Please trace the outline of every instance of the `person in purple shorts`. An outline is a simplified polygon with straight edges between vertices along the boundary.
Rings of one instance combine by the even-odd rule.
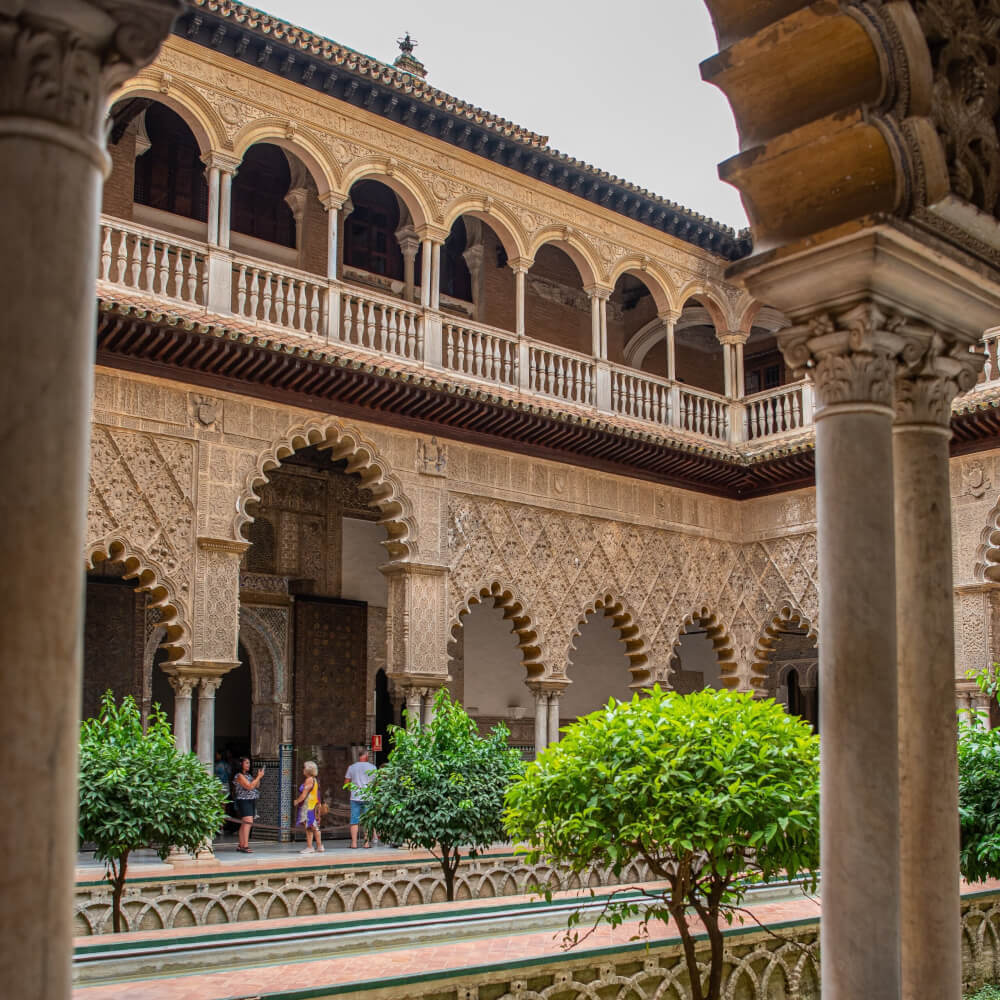
[[[307,854],[326,851],[321,841],[320,824],[320,791],[317,777],[318,767],[314,761],[306,761],[303,766],[304,781],[299,787],[299,795],[294,801],[294,805],[298,806],[297,825],[304,827],[307,847],[300,853]],[[315,835],[315,848],[312,844]]]

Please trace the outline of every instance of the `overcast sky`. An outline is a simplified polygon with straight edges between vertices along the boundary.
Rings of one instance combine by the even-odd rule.
[[[548,137],[551,146],[739,229],[747,222],[736,191],[718,180],[715,165],[738,150],[730,108],[720,91],[700,80],[698,63],[717,49],[708,14],[701,0],[506,0],[495,3],[431,0],[370,0],[366,3],[311,0],[255,0],[266,11],[388,63],[399,53],[394,41],[408,30],[419,43],[415,53],[428,68],[428,81],[440,89]]]

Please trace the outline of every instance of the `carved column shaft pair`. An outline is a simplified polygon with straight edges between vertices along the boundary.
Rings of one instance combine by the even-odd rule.
[[[211,766],[214,760],[215,701],[216,693],[223,680],[221,675],[202,677],[183,674],[174,674],[169,677],[169,682],[174,691],[174,719],[173,726],[175,745],[182,752],[192,752],[192,698],[194,690],[198,689],[197,732],[197,756],[204,764]]]
[[[539,753],[548,746],[558,742],[560,721],[559,702],[563,689],[537,686],[533,686],[533,693],[535,700],[535,722],[534,731],[535,753]]]
[[[973,362],[964,346],[946,343],[936,332],[865,304],[781,333],[782,348],[793,367],[813,366],[817,394],[816,450],[820,583],[820,731],[823,735],[821,847],[825,897],[822,942],[824,991],[836,997],[913,995],[905,982],[951,984],[938,995],[949,996],[960,987],[957,788],[952,698],[954,671],[948,454],[950,407],[953,396],[974,378]]]

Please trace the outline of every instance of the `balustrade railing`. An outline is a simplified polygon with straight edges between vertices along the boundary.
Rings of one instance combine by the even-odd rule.
[[[537,343],[530,343],[528,350],[529,375],[528,386],[530,390],[563,400],[589,406],[594,404],[594,360],[581,355],[575,355],[560,349],[545,347]]]
[[[813,423],[812,389],[804,380],[789,385],[755,394],[746,398],[746,439],[752,440],[799,430]]]
[[[611,370],[611,403],[613,411],[623,415],[664,425],[669,425],[671,420],[671,396],[672,386],[670,382],[650,375],[614,366]]]
[[[679,411],[676,425],[685,430],[720,441],[729,440],[729,404],[727,400],[683,385],[679,392]]]
[[[255,321],[281,326],[304,333],[320,334],[324,327],[328,283],[319,283],[314,275],[279,267],[268,262],[242,259],[233,265],[233,309],[236,315]]]
[[[442,362],[445,369],[484,379],[492,383],[516,387],[518,380],[518,338],[514,335],[508,335],[488,327],[445,320],[442,329],[443,341]]]
[[[420,361],[424,356],[424,340],[423,319],[419,309],[400,301],[346,289],[341,291],[341,309],[339,329],[340,342],[409,360]]]
[[[207,271],[204,250],[197,243],[140,226],[103,216],[100,228],[99,279],[126,287],[187,303],[205,305]]]
[[[979,379],[979,383],[994,383],[1000,381],[1000,326],[986,331],[980,343],[977,347],[977,353],[985,354],[986,360]]]

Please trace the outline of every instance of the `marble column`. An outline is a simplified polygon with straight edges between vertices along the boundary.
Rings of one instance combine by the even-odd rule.
[[[169,682],[174,692],[174,716],[173,729],[175,745],[178,750],[185,753],[191,752],[192,746],[191,740],[192,730],[192,692],[198,681],[196,677],[174,674],[169,677]]]
[[[402,253],[404,266],[404,287],[403,296],[406,301],[413,302],[415,294],[415,263],[417,254],[420,248],[420,241],[413,227],[406,227],[395,234]]]
[[[555,745],[559,740],[559,733],[560,721],[559,702],[562,692],[561,690],[548,691],[547,745]]]
[[[422,269],[421,280],[421,290],[420,305],[426,308],[430,308],[432,299],[431,293],[432,281],[432,242],[431,238],[423,237],[421,245],[421,265]]]
[[[533,693],[535,701],[535,715],[534,738],[536,756],[547,746],[548,738],[548,694],[543,690],[535,690]]]
[[[3,774],[6,820],[0,827],[0,850],[4,871],[0,905],[0,980],[22,1000],[60,1000],[71,995],[72,901],[77,846],[77,744],[79,736],[84,537],[95,326],[94,287],[102,177],[111,169],[105,149],[105,113],[110,92],[152,59],[181,4],[165,2],[113,4],[66,0],[48,4],[7,3],[0,11],[0,215],[6,237],[0,250],[0,296],[5,314],[0,333],[4,362],[0,372],[0,462],[17,479],[0,492],[0,543],[8,565],[0,587],[0,609],[6,653],[0,675],[4,709],[0,726],[0,770]],[[44,827],[28,833],[22,821],[39,810],[39,767],[46,771]],[[58,612],[39,625],[40,594]]]
[[[897,718],[896,635],[892,435],[894,382],[902,339],[887,330],[886,318],[874,307],[863,303],[834,317],[783,332],[782,348],[797,369],[812,361],[816,387],[816,464],[820,589],[820,730],[824,738],[821,781],[821,867],[823,872],[822,977],[824,996],[847,1000],[859,997],[900,998],[899,854],[899,755]]]
[[[214,245],[218,243],[219,231],[220,172],[219,167],[208,160],[207,172],[208,194],[208,222],[207,237],[208,243]]]
[[[677,315],[671,312],[661,316],[664,326],[667,357],[667,377],[671,382],[676,380],[675,328]]]
[[[434,699],[436,694],[436,690],[431,688],[421,688],[422,700],[422,724],[426,726],[432,724],[434,717]]]
[[[913,345],[922,351],[918,363],[896,384],[896,417],[893,444],[897,595],[900,786],[902,996],[908,1000],[932,996],[941,1000],[960,1000],[962,993],[962,960],[959,882],[959,837],[955,713],[953,707],[955,677],[949,452],[951,403],[958,390],[973,385],[975,372],[944,351],[936,336],[927,344]]]
[[[591,313],[591,335],[592,339],[591,348],[591,356],[596,359],[600,357],[601,341],[601,323],[600,302],[596,288],[588,288],[587,293],[590,299]]]
[[[405,699],[406,713],[406,724],[407,728],[414,728],[422,723],[422,697],[420,688],[410,687],[406,689]]]
[[[230,243],[232,188],[232,181],[235,174],[235,169],[222,169],[220,178],[219,213],[219,229],[218,240],[220,247],[229,249]]]
[[[432,262],[430,280],[430,308],[435,310],[439,309],[440,303],[441,261],[441,255],[442,243],[436,239],[431,242]]]
[[[518,337],[523,337],[526,331],[525,316],[526,276],[531,263],[519,259],[516,263],[512,261],[508,263],[513,271],[515,279],[515,331]]]
[[[197,733],[197,755],[200,761],[210,768],[214,764],[215,743],[215,704],[216,692],[223,680],[222,676],[201,677],[198,688]]]
[[[335,200],[329,199],[325,203],[327,214],[327,277],[331,280],[336,280],[338,276],[338,258],[339,254],[338,241],[340,222],[340,214],[341,204]]]

